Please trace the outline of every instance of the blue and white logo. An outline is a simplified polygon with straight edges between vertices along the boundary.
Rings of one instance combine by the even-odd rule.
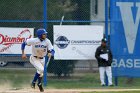
[[[63,49],[67,47],[70,42],[70,40],[69,40],[64,36],[60,36],[56,39],[55,44],[61,49]]]
[[[140,3],[136,2],[138,3],[134,2],[136,3],[132,2],[118,2],[116,3],[117,7],[119,7],[122,19],[124,30],[126,40],[128,49],[128,52],[131,54],[133,54],[134,49],[136,41],[136,38],[137,34],[140,21]],[[132,12],[135,11],[137,12]]]
[[[110,45],[112,50],[113,56],[113,64],[112,64],[114,76],[127,76],[136,77],[140,77],[140,75],[136,73],[140,73],[140,50],[139,46],[140,38],[140,0],[111,0],[111,17],[110,15],[111,22],[110,27],[111,25],[110,43],[111,41]]]

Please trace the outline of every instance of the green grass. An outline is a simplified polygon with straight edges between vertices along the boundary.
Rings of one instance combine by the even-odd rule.
[[[84,74],[81,76],[74,76],[70,78],[64,79],[49,79],[48,82],[48,87],[63,88],[92,88],[97,86],[95,85],[99,86],[100,85],[98,77],[95,77],[93,76],[98,74],[97,73],[95,74]]]
[[[66,78],[62,77],[64,78],[58,78],[54,76],[55,77],[48,77],[48,84],[46,88],[50,88],[63,89],[82,88],[89,89],[94,89],[96,88],[101,89],[105,89],[116,88],[114,89],[123,88],[129,88],[127,89],[134,88],[139,88],[140,84],[140,78],[134,78],[133,82],[129,84],[130,83],[126,84],[127,78],[121,77],[118,79],[119,83],[118,81],[118,86],[112,87],[101,87],[100,85],[99,74],[97,73],[87,73],[79,74],[81,73],[77,73],[73,75],[70,77]],[[32,82],[33,75],[34,77],[35,69],[34,71],[26,70],[2,70],[1,68],[0,73],[0,84],[11,83],[9,84],[13,87],[22,87],[24,85],[28,85],[29,87],[31,80]],[[132,92],[127,92],[130,93]],[[119,93],[121,93],[120,91]]]
[[[82,76],[80,76],[77,78],[72,77],[71,79],[49,79],[48,82],[48,89],[49,87],[60,88],[90,88],[88,89],[93,88],[91,89],[98,88],[106,88],[104,89],[109,88],[129,88],[127,89],[132,88],[139,88],[140,84],[140,78],[134,78],[133,82],[128,84],[129,83],[125,83],[127,82],[127,78],[123,77],[118,78],[118,86],[112,87],[107,87],[109,86],[103,87],[100,86],[99,74],[97,73],[87,73],[83,74]]]

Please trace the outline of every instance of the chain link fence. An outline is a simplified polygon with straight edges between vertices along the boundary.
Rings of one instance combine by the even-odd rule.
[[[10,0],[12,1],[5,0],[1,0],[0,3],[0,26],[3,27],[23,27],[32,28],[36,29],[34,31],[39,28],[47,28],[48,33],[48,37],[51,41],[53,44],[53,25],[88,25],[95,24],[104,25],[104,0]],[[53,73],[56,75],[60,76],[64,73],[64,76],[68,76],[75,71],[96,71],[97,66],[96,61],[97,60],[87,61],[89,60],[85,61],[77,60],[79,61],[65,60],[54,60],[52,59],[50,65],[49,63],[48,71],[49,73]],[[11,67],[15,68],[16,65],[9,66],[8,63],[13,63],[22,64],[23,68],[29,68],[27,67],[33,68],[27,59],[26,62],[21,59],[21,55],[5,55],[1,54],[0,58],[0,62],[1,68]],[[102,4],[101,8],[99,5],[101,5]],[[63,20],[62,22],[62,18],[64,18]]]

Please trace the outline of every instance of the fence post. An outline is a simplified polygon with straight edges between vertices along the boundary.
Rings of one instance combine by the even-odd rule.
[[[43,0],[43,17],[44,29],[48,30],[47,29],[47,0]],[[47,65],[46,67],[48,58],[46,55],[45,59],[44,72],[44,86],[47,86]]]
[[[45,57],[45,58],[44,71],[44,86],[47,86],[47,68],[48,56]]]
[[[108,0],[105,0],[105,36],[108,41]],[[106,74],[105,73],[105,78],[106,86],[108,86],[108,79],[106,78],[108,78]]]
[[[45,29],[47,30],[47,0],[43,0],[43,16],[44,28]]]
[[[105,36],[108,41],[108,0],[105,0]]]

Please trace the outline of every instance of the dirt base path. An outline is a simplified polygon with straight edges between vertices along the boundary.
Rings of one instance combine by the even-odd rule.
[[[98,92],[113,91],[140,91],[140,89],[44,89],[46,90],[42,93],[74,93],[89,92]],[[39,90],[37,89],[20,89],[14,88],[12,89],[0,89],[0,93],[39,93]]]

